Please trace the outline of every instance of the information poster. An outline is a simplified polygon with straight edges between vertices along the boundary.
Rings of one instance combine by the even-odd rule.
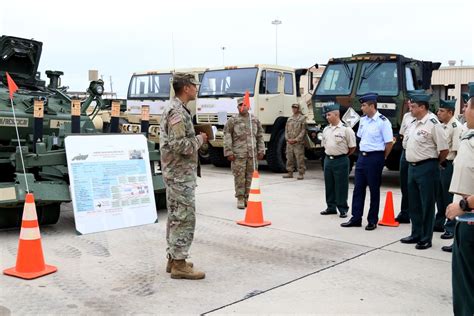
[[[79,233],[84,234],[147,224],[156,222],[157,218],[151,172],[146,138],[142,134],[118,135],[75,135],[67,136],[65,140],[70,184],[76,229]]]

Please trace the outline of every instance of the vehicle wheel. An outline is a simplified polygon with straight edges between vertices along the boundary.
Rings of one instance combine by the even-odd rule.
[[[286,172],[286,148],[285,131],[281,129],[276,136],[273,143],[269,145],[268,150],[266,157],[269,168],[274,172]]]
[[[223,149],[223,148],[218,147],[214,147],[211,145],[209,145],[209,157],[212,164],[217,167],[229,167],[230,165],[230,160],[229,162],[225,156],[224,158]]]
[[[0,229],[3,229],[19,227],[21,226],[22,214],[22,208],[16,207],[18,208],[0,208]]]
[[[199,150],[198,152],[200,163],[204,165],[204,164],[208,164],[211,163],[209,151],[209,144],[203,144]]]
[[[15,208],[0,208],[0,229],[10,228],[21,227],[23,212],[23,207],[17,207]],[[60,203],[51,204],[42,206],[36,206],[38,220],[39,226],[48,225],[52,225],[57,223],[59,219],[60,215]]]
[[[159,210],[165,209],[167,208],[166,201],[166,193],[155,193],[155,202],[157,213],[158,211]]]
[[[37,207],[36,207],[38,218],[39,225],[52,225],[57,223],[60,217],[60,209],[61,203],[56,203],[54,204],[45,205]]]

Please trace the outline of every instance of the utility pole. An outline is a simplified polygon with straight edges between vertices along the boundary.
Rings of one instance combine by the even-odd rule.
[[[271,22],[274,26],[275,24],[275,64],[278,64],[278,29],[278,25],[282,24],[282,21],[277,19],[276,19]]]
[[[225,51],[226,47],[224,46],[221,47],[222,53],[222,65],[225,66]]]

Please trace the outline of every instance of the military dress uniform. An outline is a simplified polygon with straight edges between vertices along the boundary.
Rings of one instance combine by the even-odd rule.
[[[347,201],[348,197],[350,163],[348,155],[349,149],[356,147],[356,141],[355,134],[351,127],[347,126],[341,121],[336,126],[330,124],[323,129],[322,145],[325,149],[324,168],[325,194],[326,199],[327,209],[321,212],[321,215],[336,214],[338,209],[341,218],[345,218],[349,208]],[[324,112],[339,110],[340,106],[337,104],[326,106]]]
[[[411,236],[401,239],[402,243],[417,243],[416,249],[424,249],[430,247],[433,233],[434,217],[437,183],[435,179],[439,179],[439,163],[438,159],[440,151],[447,150],[448,146],[444,130],[439,121],[428,112],[423,118],[412,123],[408,129],[404,142],[406,142],[406,159],[409,163],[408,174],[409,213],[412,224]],[[413,102],[429,102],[430,95],[422,94],[411,96]]]
[[[474,315],[474,226],[464,222],[458,222],[455,227],[455,234],[453,247],[452,268],[453,306],[455,315]],[[449,190],[451,193],[463,195],[474,195],[474,129],[470,129],[462,136],[457,156],[453,162],[454,166],[452,180]],[[474,90],[472,95],[474,98]]]
[[[302,181],[305,171],[305,163],[304,161],[305,157],[304,138],[306,134],[306,117],[299,112],[295,114],[288,118],[285,128],[285,138],[287,141],[286,146],[286,157],[287,161],[286,166],[288,173],[287,177],[291,177],[296,165],[299,173],[298,179]],[[290,144],[288,140],[294,140],[297,142],[294,144]],[[294,105],[299,108],[298,104]]]
[[[250,114],[244,115],[239,113],[230,118],[225,125],[224,130],[224,156],[234,156],[235,160],[231,162],[231,168],[234,176],[235,196],[239,202],[243,200],[247,201],[250,189],[251,182],[254,169],[254,159],[257,160],[258,154],[264,155],[265,147],[263,136],[263,129],[260,122],[255,116]],[[249,126],[251,121],[252,128]]]
[[[370,192],[370,206],[367,218],[369,224],[365,229],[374,229],[378,222],[378,216],[380,204],[380,190],[382,173],[385,161],[385,151],[386,143],[393,142],[393,133],[390,121],[377,111],[372,117],[364,116],[360,120],[357,135],[360,139],[359,147],[360,149],[355,169],[355,183],[352,201],[352,217],[349,222],[340,224],[344,227],[357,226],[361,226],[367,186],[369,186]],[[361,103],[366,102],[363,95],[360,99]],[[370,93],[368,98],[371,98]]]
[[[453,236],[454,232],[455,221],[449,220],[446,221],[446,209],[449,204],[453,202],[453,194],[449,192],[449,188],[453,172],[453,160],[455,159],[459,146],[460,140],[463,130],[462,124],[453,116],[448,123],[442,125],[445,131],[449,148],[449,152],[447,157],[440,170],[440,178],[436,203],[437,207],[437,211],[435,219],[435,228],[440,227],[447,232],[440,237],[446,236],[444,238]],[[440,105],[441,108],[446,108],[451,109],[454,111],[456,100],[448,100],[450,101],[441,100]]]
[[[186,259],[189,255],[189,250],[194,237],[195,225],[195,200],[196,176],[198,161],[198,151],[203,143],[203,137],[194,135],[195,133],[190,113],[183,102],[177,98],[173,98],[168,107],[164,110],[161,121],[160,130],[160,142],[161,166],[166,187],[166,193],[168,213],[167,230],[166,234],[168,245],[167,252],[171,258],[177,260]]]

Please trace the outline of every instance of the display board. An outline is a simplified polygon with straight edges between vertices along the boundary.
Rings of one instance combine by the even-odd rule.
[[[65,141],[71,192],[76,228],[79,233],[84,234],[134,226],[153,223],[157,221],[157,217],[153,185],[146,138],[140,134],[126,135],[122,134],[112,135],[71,135],[66,137]]]

